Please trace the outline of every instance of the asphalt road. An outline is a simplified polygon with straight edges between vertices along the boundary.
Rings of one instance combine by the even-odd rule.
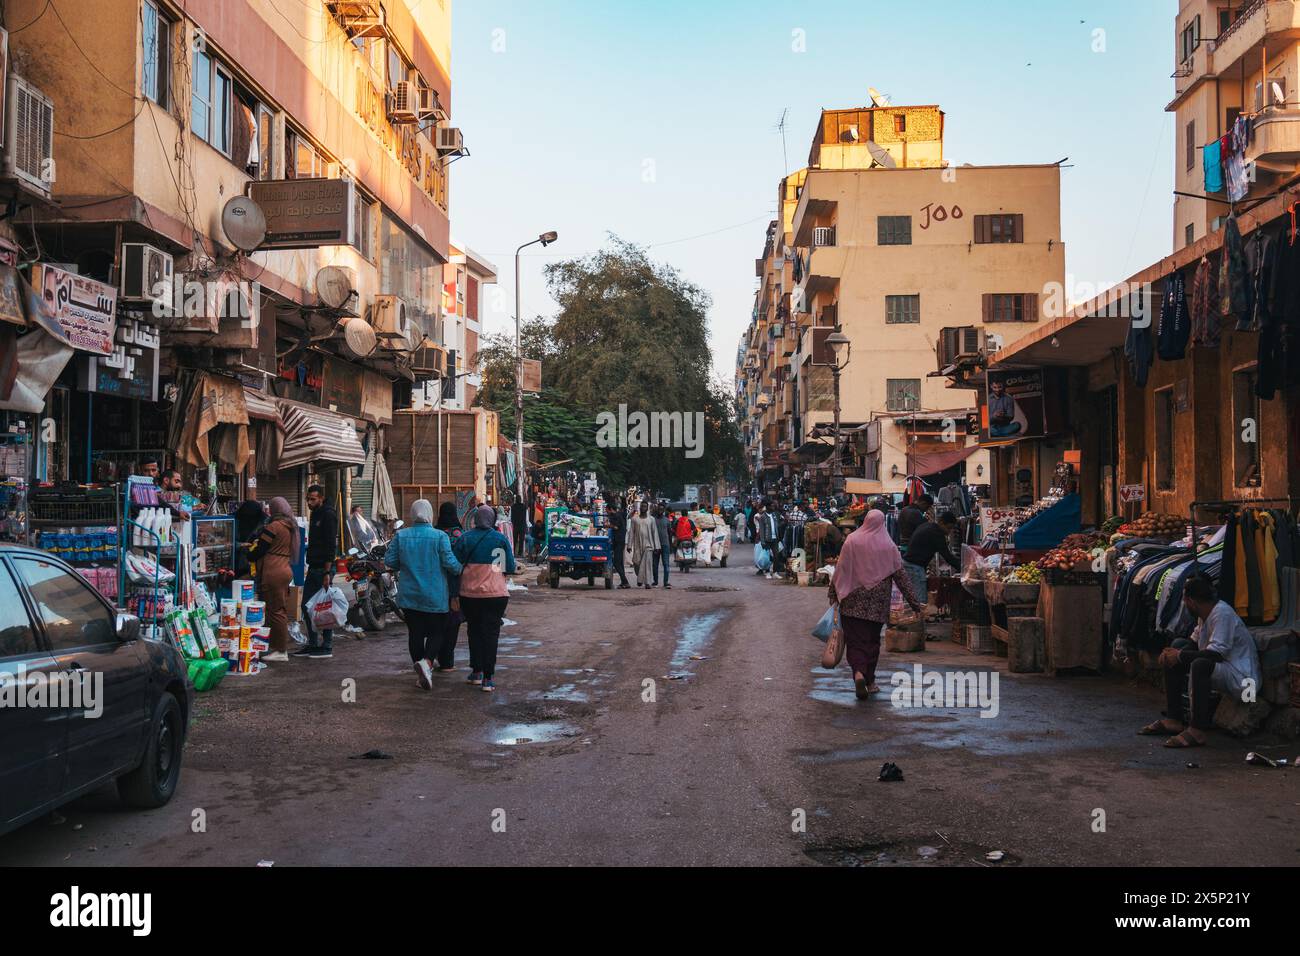
[[[1300,744],[1213,736],[1210,748],[1169,752],[1134,730],[1159,714],[1156,691],[1115,678],[1009,675],[997,658],[973,656],[947,640],[928,644],[925,654],[883,655],[878,680],[887,692],[869,703],[855,701],[846,667],[831,675],[817,667],[821,648],[807,633],[825,606],[824,591],[776,583],[735,567],[673,575],[673,590],[605,590],[566,580],[557,592],[533,582],[511,598],[495,695],[467,686],[465,671],[439,678],[433,693],[418,690],[400,626],[364,640],[339,639],[332,661],[291,661],[249,678],[231,677],[199,700],[178,795],[166,808],[147,813],[123,810],[110,787],[0,840],[0,863],[55,865],[357,865],[536,864],[987,865],[985,853],[1004,850],[1002,865],[1300,864],[1300,771],[1253,767],[1242,761],[1248,748],[1294,758]],[[919,663],[928,670],[999,671],[999,713],[986,719],[976,709],[898,708],[889,701],[890,675]],[[901,766],[905,780],[882,784],[876,777],[885,760]],[[393,759],[355,759],[377,748]]]

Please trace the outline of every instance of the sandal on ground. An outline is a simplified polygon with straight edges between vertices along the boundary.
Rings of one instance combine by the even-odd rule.
[[[873,681],[867,688],[867,692],[870,694],[875,694],[880,692],[880,686]]]
[[[854,682],[855,694],[858,700],[867,700],[870,696],[870,692],[866,678],[860,674],[854,673]]]
[[[1199,740],[1190,734],[1190,729],[1171,737],[1164,742],[1164,747],[1174,749],[1183,749],[1204,746],[1206,741]]]
[[[1161,736],[1181,733],[1185,729],[1185,725],[1163,717],[1140,729],[1137,734],[1147,736]]]

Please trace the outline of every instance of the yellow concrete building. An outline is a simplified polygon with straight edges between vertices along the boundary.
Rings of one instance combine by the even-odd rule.
[[[851,340],[851,353],[840,383],[842,433],[845,437],[847,491],[862,493],[903,491],[909,472],[944,461],[945,478],[964,472],[971,484],[988,481],[988,452],[975,449],[976,435],[968,435],[968,417],[976,412],[975,390],[953,389],[936,372],[936,356],[993,351],[1013,341],[1040,320],[1063,285],[1065,257],[1060,232],[1058,165],[948,167],[943,160],[943,115],[938,107],[880,107],[824,111],[811,149],[809,168],[787,179],[782,186],[782,220],[769,226],[753,323],[738,359],[739,394],[748,416],[746,436],[751,461],[767,486],[784,480],[792,494],[826,488],[834,402],[832,358],[824,342],[836,328]]]
[[[1207,190],[1204,149],[1231,132],[1239,116],[1246,116],[1254,126],[1245,152],[1248,199],[1270,195],[1300,172],[1300,4],[1295,0],[1180,0],[1175,26],[1175,96],[1165,109],[1175,115],[1176,157],[1173,249],[1183,249],[1217,230],[1228,215],[1228,190]]]

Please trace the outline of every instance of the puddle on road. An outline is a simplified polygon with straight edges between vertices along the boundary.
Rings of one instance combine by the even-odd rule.
[[[1005,867],[1017,865],[1021,860],[1008,852],[996,863],[986,859],[986,855],[996,849],[951,839],[947,843],[935,833],[927,837],[895,841],[885,841],[854,845],[813,845],[804,851],[809,858],[825,866],[860,867],[951,867],[968,866]]]
[[[535,722],[533,723],[514,723],[505,725],[495,732],[493,743],[499,746],[514,746],[537,743],[546,743],[578,737],[581,732],[576,726],[562,722]]]
[[[565,683],[550,688],[544,691],[536,692],[532,695],[545,700],[559,700],[583,703],[589,702],[591,696],[584,690],[580,690],[576,683]]]
[[[679,628],[679,636],[669,663],[670,674],[674,676],[679,675],[687,669],[693,658],[704,656],[704,652],[709,648],[717,628],[726,617],[726,611],[715,611],[708,613],[691,615],[684,619]]]
[[[739,588],[708,585],[694,585],[681,589],[688,592],[697,593],[712,593],[738,591]]]

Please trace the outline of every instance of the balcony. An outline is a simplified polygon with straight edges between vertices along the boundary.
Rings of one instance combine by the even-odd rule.
[[[1270,108],[1256,117],[1253,140],[1246,151],[1246,160],[1258,162],[1262,169],[1275,172],[1291,172],[1300,161],[1300,109],[1284,109]]]
[[[1265,50],[1271,63],[1280,56],[1289,44],[1300,37],[1300,4],[1295,0],[1254,0],[1215,41],[1212,48],[1211,71],[1218,76],[1239,76],[1243,63],[1247,73],[1259,69],[1262,64],[1260,52]]]

